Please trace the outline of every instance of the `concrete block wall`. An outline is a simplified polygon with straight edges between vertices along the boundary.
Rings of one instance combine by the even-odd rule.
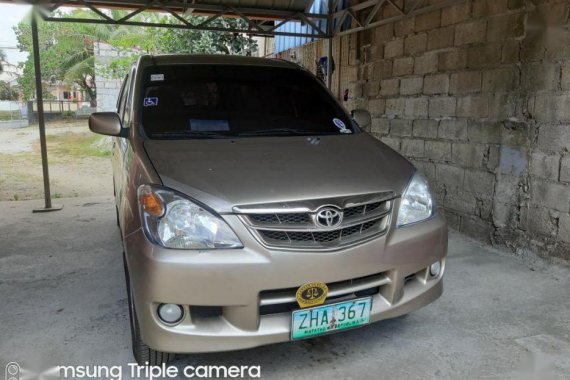
[[[440,210],[445,214],[451,227],[486,242],[509,247],[515,251],[530,250],[544,256],[570,259],[570,33],[568,25],[569,0],[467,0],[459,4],[335,40],[337,62],[341,62],[340,77],[333,77],[333,91],[340,99],[346,88],[350,98],[344,103],[347,109],[366,108],[373,114],[373,121],[370,133],[410,159],[429,180]],[[298,48],[295,55],[301,63],[306,52],[314,52],[314,45]],[[348,81],[345,73],[354,73]]]
[[[119,57],[120,53],[110,45],[102,42],[95,42],[94,47],[95,65],[97,74],[96,78],[97,92],[97,111],[116,111],[116,105],[123,78],[116,78],[108,74],[104,69],[112,60]]]

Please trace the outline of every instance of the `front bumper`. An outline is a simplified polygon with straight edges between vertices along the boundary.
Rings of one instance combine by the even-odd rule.
[[[153,349],[166,352],[185,353],[213,352],[248,348],[290,340],[291,312],[286,310],[291,291],[308,282],[323,281],[335,289],[338,297],[330,302],[357,296],[362,291],[373,292],[371,322],[407,314],[437,299],[443,293],[442,277],[447,249],[447,228],[444,220],[439,216],[418,224],[402,228],[391,227],[386,235],[359,245],[332,252],[306,252],[269,250],[260,244],[237,217],[229,215],[224,217],[245,244],[240,250],[186,251],[166,249],[151,244],[140,229],[125,238],[125,248],[135,303],[143,341]],[[155,308],[162,303],[174,303],[185,307],[185,318],[177,326],[167,326],[158,319]],[[197,307],[216,307],[218,314],[206,317],[194,313]],[[442,262],[442,273],[436,277],[429,276],[429,266],[437,260]],[[267,304],[277,307],[272,311],[267,309]]]

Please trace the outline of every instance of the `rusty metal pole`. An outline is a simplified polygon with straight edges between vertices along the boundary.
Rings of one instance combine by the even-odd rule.
[[[36,90],[36,98],[38,117],[41,154],[43,174],[43,178],[45,205],[45,208],[34,209],[33,212],[44,212],[61,210],[62,206],[52,206],[50,187],[46,139],[45,130],[45,122],[43,104],[43,95],[41,73],[41,64],[39,46],[39,42],[37,20],[37,11],[34,6],[32,13],[31,25],[33,48],[33,54],[35,74]]]

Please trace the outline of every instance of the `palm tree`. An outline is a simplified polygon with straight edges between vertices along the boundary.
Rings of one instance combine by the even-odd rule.
[[[75,24],[73,25],[68,25],[63,32],[59,34],[57,43],[59,48],[66,52],[60,66],[62,78],[65,82],[77,84],[81,89],[87,93],[92,107],[97,107],[97,98],[95,74],[94,43],[106,41],[111,37],[113,30],[109,25],[93,24]],[[74,17],[81,18],[84,11],[79,10],[74,12]]]
[[[63,79],[66,83],[74,83],[87,93],[92,107],[97,107],[97,99],[95,71],[94,44],[101,42],[107,42],[126,32],[125,28],[110,25],[100,24],[74,24],[62,28],[63,30],[58,34],[57,43],[61,50],[66,52],[65,58],[61,63],[60,67]],[[87,18],[92,17],[89,12],[82,10],[76,10],[73,15],[75,18]],[[115,15],[114,13],[120,11],[112,11],[114,18],[120,18],[120,14]]]

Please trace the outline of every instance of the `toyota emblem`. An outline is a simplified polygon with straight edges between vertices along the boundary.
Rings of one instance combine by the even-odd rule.
[[[328,228],[335,227],[341,224],[343,217],[342,212],[334,208],[328,207],[327,208],[323,208],[317,212],[316,217],[316,221],[319,226]]]

